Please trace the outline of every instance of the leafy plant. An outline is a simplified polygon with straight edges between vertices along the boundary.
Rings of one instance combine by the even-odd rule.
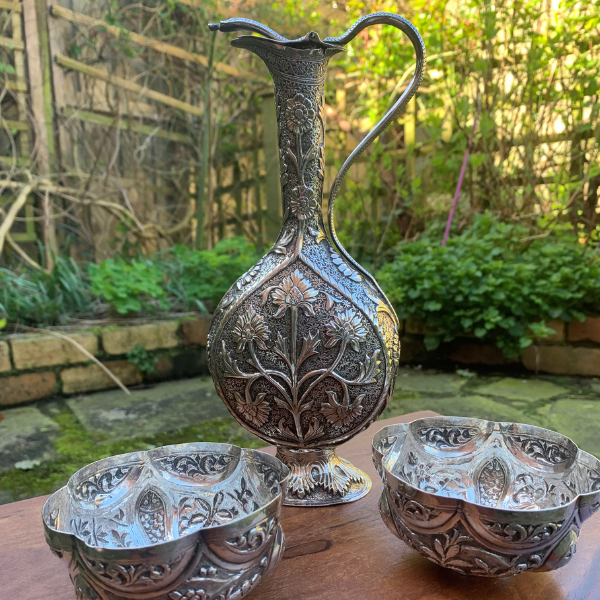
[[[63,258],[57,257],[50,273],[28,269],[21,272],[14,272],[7,269],[0,269],[0,310],[9,322],[19,322],[31,325],[53,325],[65,323],[69,316],[89,315],[93,301],[87,276],[72,258]]]
[[[583,320],[585,311],[597,312],[600,307],[600,258],[597,251],[587,248],[559,230],[542,239],[528,239],[529,229],[521,225],[502,222],[485,213],[476,217],[473,224],[457,236],[451,238],[446,248],[440,245],[439,238],[427,237],[415,242],[403,245],[394,261],[382,267],[377,274],[378,279],[396,308],[401,319],[411,317],[424,322],[435,331],[424,338],[427,348],[434,349],[442,342],[449,342],[460,334],[471,333],[481,339],[493,339],[508,357],[515,356],[537,337],[541,338],[554,332],[546,326],[549,320],[559,318],[569,321],[575,318]]]
[[[123,315],[144,312],[154,313],[159,309],[165,310],[169,308],[166,291],[163,286],[164,280],[164,274],[157,265],[146,259],[132,259],[129,263],[120,257],[116,259],[107,259],[98,265],[90,264],[88,268],[92,285],[92,292],[111,304],[118,313]]]
[[[128,362],[138,367],[143,373],[152,373],[155,369],[156,365],[158,362],[158,356],[150,354],[139,342],[134,348],[126,354]]]
[[[208,312],[205,302],[216,305],[236,279],[253,266],[261,258],[255,247],[243,238],[235,237],[219,242],[212,251],[196,251],[184,246],[177,246],[164,256],[160,264],[166,275],[166,290],[169,296],[174,298],[176,304],[186,310],[198,309]]]

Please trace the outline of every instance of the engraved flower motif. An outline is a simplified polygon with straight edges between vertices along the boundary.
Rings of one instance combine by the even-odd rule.
[[[237,321],[232,333],[234,341],[238,344],[237,351],[240,352],[245,348],[246,344],[256,343],[258,347],[263,350],[267,350],[265,342],[268,338],[269,330],[264,320],[263,316],[256,312],[251,305],[244,314],[240,315]]]
[[[304,185],[300,185],[290,190],[290,207],[293,214],[301,221],[308,219],[313,216],[318,206],[315,197],[313,189]]]
[[[314,315],[314,310],[312,306],[318,294],[318,292],[311,287],[310,282],[303,277],[300,271],[297,268],[291,275],[283,280],[280,285],[276,287],[272,293],[273,302],[279,307],[274,317],[280,317],[285,314],[288,307],[292,307],[303,308],[306,314]]]
[[[361,415],[363,408],[361,402],[366,394],[361,394],[350,404],[347,394],[341,404],[338,402],[336,393],[332,391],[326,391],[329,397],[329,401],[322,404],[321,411],[325,416],[328,422],[334,427],[339,427],[343,425],[347,425],[357,416]]]
[[[269,404],[265,401],[266,393],[262,392],[258,394],[254,400],[251,397],[243,396],[235,390],[234,394],[236,401],[236,407],[238,412],[246,419],[258,427],[264,424],[267,420],[271,411]]]
[[[357,353],[359,350],[359,344],[365,341],[367,332],[363,326],[357,313],[353,309],[349,309],[333,317],[333,320],[326,325],[326,333],[329,338],[325,344],[325,347],[330,348],[334,346],[340,341],[351,345]]]
[[[294,97],[287,100],[285,108],[285,114],[286,124],[289,130],[295,133],[301,133],[310,129],[315,116],[315,111],[312,102],[301,93],[297,93]]]

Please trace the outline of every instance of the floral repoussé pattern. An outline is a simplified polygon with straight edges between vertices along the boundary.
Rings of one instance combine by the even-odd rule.
[[[255,342],[260,349],[267,350],[265,342],[268,338],[269,330],[265,323],[264,318],[250,306],[246,314],[242,315],[236,324],[233,330],[233,338],[238,344],[237,348],[238,352],[242,351],[250,341]]]
[[[268,288],[265,294],[272,290],[272,301],[279,307],[274,317],[282,317],[289,308],[302,308],[308,315],[314,315],[314,311],[312,305],[319,293],[311,287],[309,281],[304,278],[297,268],[290,276],[284,279],[280,285],[274,288]]]
[[[302,185],[290,189],[290,208],[293,214],[301,221],[308,219],[314,215],[318,207],[314,192],[312,188]]]
[[[287,128],[292,132],[297,134],[309,131],[312,127],[316,114],[312,103],[310,99],[305,97],[302,93],[297,93],[294,97],[287,100],[285,108],[285,115]]]
[[[226,377],[246,380],[244,390],[233,389],[236,413],[246,422],[259,430],[266,424],[274,407],[285,409],[293,418],[294,428],[289,428],[284,417],[279,418],[277,429],[279,435],[285,439],[303,444],[317,441],[325,435],[325,427],[337,428],[349,426],[363,415],[366,393],[351,393],[351,387],[375,383],[379,370],[378,349],[370,356],[366,354],[360,364],[357,378],[349,379],[336,371],[349,346],[357,353],[367,338],[367,330],[360,313],[353,309],[335,311],[333,299],[325,292],[319,292],[308,277],[296,268],[290,275],[283,277],[279,284],[267,287],[262,293],[265,314],[279,319],[290,313],[291,332],[285,337],[280,330],[274,343],[269,343],[269,332],[264,319],[251,304],[238,316],[233,332],[237,353],[243,352],[247,347],[251,357],[246,361],[255,368],[253,372],[244,372],[223,345],[223,359],[227,369]],[[300,310],[308,317],[327,317],[322,337],[314,330],[301,337],[298,330],[298,317]],[[310,358],[321,353],[319,348],[329,349],[337,346],[337,352],[327,366],[310,370],[300,376],[300,367]],[[272,369],[264,366],[265,357],[257,355],[257,349],[269,355],[273,353],[283,360],[286,370]],[[327,399],[319,400],[314,388],[325,379],[331,380],[338,389],[326,390]],[[252,387],[258,379],[265,379],[271,386],[271,392],[261,391],[253,394]],[[326,301],[318,305],[325,308],[316,313],[315,307],[319,293],[326,295]],[[308,427],[301,416],[309,409],[314,410]],[[275,310],[268,308],[269,298]]]
[[[360,348],[359,344],[365,341],[367,333],[357,313],[354,310],[350,309],[334,316],[332,321],[326,327],[329,338],[325,345],[328,349],[334,346],[339,342],[351,345],[354,350],[358,353]]]

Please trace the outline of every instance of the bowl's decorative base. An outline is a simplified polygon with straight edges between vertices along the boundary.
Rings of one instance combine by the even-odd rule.
[[[289,468],[291,472],[284,504],[290,506],[324,506],[352,502],[365,496],[371,490],[371,481],[367,475],[348,461],[338,456],[333,448],[302,450],[278,447],[276,456]]]

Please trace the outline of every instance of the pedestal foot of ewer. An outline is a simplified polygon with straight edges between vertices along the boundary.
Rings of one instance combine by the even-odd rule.
[[[371,480],[364,472],[336,454],[335,449],[322,449],[300,450],[277,447],[277,457],[291,470],[286,498],[284,504],[290,506],[322,506],[352,502],[365,496],[371,488]]]

